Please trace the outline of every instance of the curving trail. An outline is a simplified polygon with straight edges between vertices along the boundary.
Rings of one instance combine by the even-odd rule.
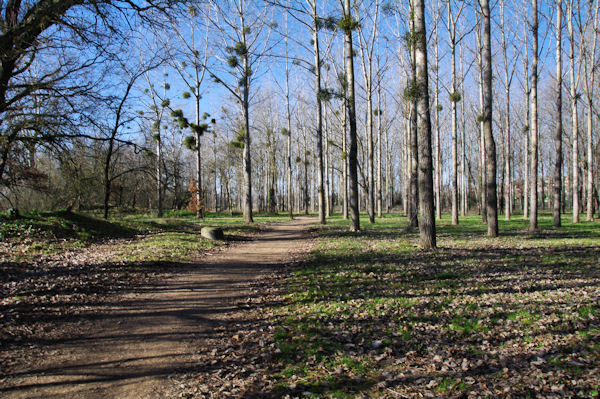
[[[245,299],[252,283],[289,261],[290,251],[301,247],[308,226],[317,220],[310,218],[299,218],[291,222],[272,225],[252,241],[231,247],[202,261],[158,284],[115,298],[113,303],[107,303],[90,326],[84,325],[80,336],[48,344],[48,356],[35,360],[35,364],[5,375],[0,383],[0,396],[7,398],[163,398],[169,390],[172,375],[182,375],[199,369],[197,351],[204,339],[209,338],[214,327],[226,322],[228,313],[238,308],[236,304]]]

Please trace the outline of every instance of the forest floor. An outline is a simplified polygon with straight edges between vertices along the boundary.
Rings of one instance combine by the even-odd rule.
[[[573,224],[565,217],[561,228],[553,228],[550,214],[542,214],[539,220],[540,230],[534,234],[527,233],[528,221],[515,214],[510,222],[499,220],[501,237],[494,239],[485,237],[486,228],[477,214],[460,219],[460,225],[452,226],[447,215],[437,223],[438,250],[426,251],[417,249],[418,231],[408,231],[405,217],[389,216],[372,225],[362,221],[360,234],[348,232],[345,220],[333,220],[319,232],[319,242],[308,261],[289,278],[285,305],[275,310],[281,319],[274,335],[279,372],[273,389],[282,395],[326,398],[493,397],[598,397],[600,386],[600,225],[597,221]]]
[[[72,239],[51,243],[30,232],[32,228],[40,229],[40,224],[28,219],[28,231],[7,231],[2,250],[2,301],[0,305],[0,396],[14,398],[161,398],[178,396],[179,385],[173,381],[211,366],[202,362],[202,352],[207,351],[211,354],[215,347],[211,342],[232,328],[243,329],[249,305],[268,290],[264,284],[268,277],[305,247],[304,232],[313,219],[298,219],[291,223],[262,226],[249,237],[238,220],[225,229],[230,241],[224,246],[214,247],[197,234],[200,229],[171,220],[171,228],[138,237],[114,238],[104,242],[74,244]],[[180,229],[197,248],[184,241],[185,251],[178,247]],[[64,224],[65,215],[58,215],[54,220]],[[90,218],[85,224],[103,223]],[[220,225],[219,220],[211,219],[209,224]],[[26,236],[25,240],[13,240],[18,235]],[[263,221],[272,221],[278,218],[258,218]]]
[[[106,262],[64,259],[55,265],[60,272],[47,277],[60,288],[56,293],[42,284],[50,268],[18,279],[2,274],[1,365],[0,394],[10,397],[96,397],[285,398],[536,397],[598,397],[600,377],[600,223],[570,224],[565,216],[561,229],[552,228],[550,215],[543,214],[537,234],[527,233],[528,222],[515,214],[511,222],[499,221],[501,238],[485,238],[486,227],[476,214],[461,219],[461,224],[453,227],[447,218],[437,222],[439,249],[430,252],[417,249],[418,233],[407,228],[406,218],[391,214],[371,225],[362,220],[362,232],[349,233],[346,222],[337,215],[326,226],[308,227],[313,218],[272,225],[249,241],[222,248],[207,249],[201,260],[183,251],[176,260],[159,262],[164,253],[139,262],[132,248],[143,248],[146,253],[170,245],[170,240],[152,241],[155,248],[141,243],[112,246],[130,255],[108,267]],[[175,227],[160,235],[179,234]],[[2,273],[12,270],[5,259]],[[56,294],[58,305],[49,304]]]

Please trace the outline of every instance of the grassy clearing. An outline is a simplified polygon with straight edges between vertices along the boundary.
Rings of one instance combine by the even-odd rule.
[[[34,212],[12,218],[0,213],[0,240],[3,244],[0,248],[0,259],[5,262],[29,263],[40,256],[52,255],[98,243],[114,243],[114,240],[121,240],[113,261],[181,261],[192,258],[199,253],[220,244],[201,238],[200,231],[203,226],[223,227],[227,237],[235,240],[258,231],[263,224],[287,220],[286,215],[255,216],[255,224],[246,224],[241,216],[223,216],[209,213],[205,219],[196,219],[190,211],[169,211],[162,219],[150,214],[132,213],[115,213],[107,220],[102,219],[99,215],[59,211],[57,212]]]
[[[477,216],[462,217],[460,226],[451,226],[447,217],[438,223],[439,250],[423,251],[417,249],[418,232],[406,232],[407,224],[404,217],[388,216],[371,226],[363,219],[361,233],[347,232],[347,221],[335,218],[319,231],[320,243],[305,266],[290,278],[286,305],[276,310],[282,320],[275,334],[276,358],[281,370],[275,392],[280,395],[338,398],[353,397],[407,397],[419,394],[456,397],[476,393],[483,396],[564,396],[595,397],[600,383],[600,277],[600,223],[571,224],[565,217],[563,228],[553,229],[550,215],[540,215],[540,234],[531,235],[526,232],[528,222],[516,215],[511,222],[500,221],[500,239],[485,238],[486,228]]]

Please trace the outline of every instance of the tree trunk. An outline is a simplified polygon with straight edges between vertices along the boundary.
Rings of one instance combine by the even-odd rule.
[[[523,202],[523,219],[529,219],[529,194],[530,190],[529,183],[530,169],[529,165],[530,145],[530,123],[529,125],[530,117],[530,106],[529,97],[530,93],[529,78],[529,68],[528,61],[529,63],[528,50],[528,37],[527,24],[525,23],[524,33],[525,37],[525,56],[523,62],[524,72],[525,94],[526,99],[525,108],[525,124],[524,128],[525,144],[524,174],[523,181],[524,179]]]
[[[593,117],[592,115],[593,111],[592,98],[588,97],[587,131],[587,175],[586,184],[587,188],[586,193],[586,221],[593,221],[593,173],[592,175],[593,167],[593,121]]]
[[[391,160],[391,151],[389,143],[389,129],[386,129],[385,134],[386,139],[385,150],[386,155],[385,172],[386,176],[385,180],[386,184],[386,213],[390,213],[392,209],[393,205],[393,185],[394,175],[393,166]]]
[[[562,131],[563,127],[562,120],[562,0],[557,0],[556,39],[556,116],[556,127],[554,139],[555,143],[555,152],[553,178],[553,222],[555,227],[561,227],[562,175]]]
[[[223,204],[222,197],[223,187],[221,182],[220,189],[220,193],[218,190],[217,176],[218,172],[217,163],[217,154],[216,135],[216,131],[213,130],[213,137],[214,169],[214,183],[215,205],[215,211],[217,214],[222,210]]]
[[[417,86],[416,53],[416,44],[411,45],[411,86],[410,90],[411,94],[410,103],[410,154],[410,184],[408,210],[408,215],[410,226],[414,228],[418,227],[418,201],[419,197],[418,186],[418,167],[419,163],[418,154],[418,143],[417,108],[418,96],[413,92],[418,91]],[[415,22],[413,18],[410,22],[413,35],[416,35]],[[415,12],[414,8],[418,0],[414,0],[413,13]]]
[[[310,190],[309,188],[308,169],[308,159],[307,140],[305,128],[303,127],[302,131],[303,133],[304,150],[303,163],[304,175],[303,173],[304,181],[304,188],[303,192],[304,200],[304,212],[307,216],[309,212],[309,204],[310,198],[309,194]]]
[[[158,132],[156,139],[157,162],[156,165],[156,193],[157,215],[159,218],[163,216],[162,201],[162,150],[160,132]]]
[[[599,6],[598,2],[591,3],[589,12],[592,13],[592,7],[595,7],[593,20],[592,41],[591,52],[586,46],[584,49],[584,54],[582,62],[584,63],[585,87],[587,102],[587,144],[586,149],[587,155],[586,170],[587,174],[586,183],[586,221],[593,221],[593,129],[593,89],[595,85],[595,81],[596,67],[595,68],[598,30],[598,16]]]
[[[530,173],[530,188],[531,186],[530,199],[529,232],[535,232],[537,229],[537,217],[538,195],[537,191],[538,181],[538,173],[537,169],[538,165],[538,16],[538,7],[537,0],[532,0],[532,15],[533,19],[532,24],[532,32],[533,38],[532,47],[533,57],[532,62],[531,85],[531,121],[530,142],[531,146]]]
[[[480,177],[481,183],[480,187],[481,203],[481,212],[482,222],[487,223],[487,196],[486,192],[487,188],[486,159],[486,147],[483,116],[484,116],[484,78],[483,53],[482,55],[483,47],[481,41],[480,29],[476,29],[476,37],[478,48],[479,80],[479,87],[480,119]]]
[[[461,165],[462,187],[461,203],[462,207],[462,216],[465,217],[468,210],[468,179],[466,171],[467,156],[466,151],[466,120],[465,101],[461,101],[461,120],[462,142],[462,161]],[[460,70],[461,80],[460,87],[461,93],[465,93],[464,86],[465,75],[464,70],[464,61],[462,48],[461,46],[460,61]]]
[[[579,162],[578,153],[578,122],[577,103],[578,99],[577,90],[577,83],[575,79],[575,63],[573,19],[573,0],[567,1],[567,9],[568,13],[567,20],[567,24],[570,47],[569,57],[570,61],[570,90],[572,105],[572,115],[571,119],[572,125],[572,208],[572,219],[573,223],[579,223],[579,179],[578,166]]]
[[[403,181],[404,191],[403,189],[404,196],[403,207],[404,215],[406,215],[410,222],[410,211],[409,207],[411,186],[410,187],[411,167],[411,143],[410,139],[411,135],[410,104],[409,105],[408,116],[405,121],[404,132],[404,144],[402,147],[404,151],[404,177]]]
[[[496,177],[496,148],[492,132],[492,64],[491,45],[490,22],[490,12],[488,0],[480,0],[483,17],[483,57],[484,66],[483,70],[484,106],[483,120],[486,148],[486,173],[487,177],[486,192],[488,232],[488,236],[493,237],[498,237]]]
[[[350,149],[348,159],[350,194],[350,202],[349,200],[351,218],[350,231],[360,231],[360,225],[358,203],[358,184],[357,161],[357,139],[356,118],[355,97],[354,74],[352,35],[352,29],[350,21],[353,21],[351,10],[350,0],[344,0],[344,17],[348,23],[344,30],[345,36],[346,74],[348,89],[348,96],[346,100],[347,104],[349,124],[350,125],[349,134]]]
[[[505,91],[505,133],[504,137],[505,141],[503,150],[504,160],[504,206],[505,220],[509,221],[511,217],[511,150],[510,152],[511,138],[510,109],[510,94],[511,78],[509,78],[509,70],[507,52],[507,48],[505,31],[504,4],[501,4],[501,39],[504,67]]]
[[[419,148],[419,197],[421,220],[419,224],[420,236],[420,247],[424,249],[431,249],[436,248],[436,232],[434,208],[432,152],[431,139],[431,128],[429,94],[428,75],[425,9],[423,0],[414,0],[414,35],[416,44],[415,49],[415,61],[416,79],[418,98],[417,109]]]
[[[319,223],[323,225],[326,223],[325,206],[324,177],[323,152],[323,138],[322,129],[323,127],[321,81],[321,65],[319,44],[318,27],[317,28],[318,19],[316,5],[316,0],[311,3],[314,23],[313,30],[313,47],[315,62],[315,85],[317,104],[317,122],[316,139],[318,171],[317,182],[318,207],[319,215]]]
[[[287,37],[285,43],[285,49],[286,63],[285,67],[286,85],[286,89],[287,133],[287,157],[286,161],[287,173],[287,201],[288,213],[290,220],[293,220],[293,203],[292,158],[291,124],[290,92],[289,87],[289,75],[288,56]]]
[[[331,214],[331,195],[329,173],[329,145],[328,118],[326,113],[324,120],[325,143],[324,146],[324,178],[325,182],[324,182],[325,216],[330,218]]]
[[[378,108],[377,112],[378,142],[377,169],[377,214],[379,218],[382,218],[383,206],[383,200],[382,196],[383,192],[382,169],[382,143],[383,139],[382,134],[382,124],[381,115],[382,111],[381,102],[381,81],[378,88]]]
[[[110,164],[113,152],[113,147],[114,145],[112,137],[109,142],[109,146],[105,160],[104,169],[104,200],[103,215],[104,219],[108,219],[109,207],[109,203],[111,191],[111,181],[109,173],[110,171]]]
[[[410,188],[409,193],[408,214],[411,227],[415,228],[418,227],[418,215],[419,205],[418,200],[419,196],[418,175],[419,158],[418,157],[418,135],[417,112],[417,108],[415,103],[411,103],[410,120]]]
[[[196,149],[195,153],[196,157],[196,182],[197,188],[196,193],[196,202],[198,205],[196,215],[197,218],[203,218],[204,215],[203,212],[202,191],[201,187],[202,182],[201,167],[201,152],[200,133],[196,133]],[[196,119],[198,121],[195,123],[199,124],[199,115]]]
[[[439,92],[439,44],[438,25],[436,25],[434,33],[435,47],[435,91],[434,95],[435,113],[435,176],[436,174],[435,183],[435,197],[436,215],[437,219],[442,219],[441,194],[441,178],[442,174],[441,171],[442,167],[441,154],[440,115]]]
[[[347,132],[347,120],[348,116],[347,109],[347,104],[348,103],[344,102],[343,107],[344,114],[343,121],[342,135],[343,167],[343,186],[344,188],[343,193],[344,197],[343,208],[343,216],[346,221],[349,217],[349,208],[348,203],[349,199],[348,186],[348,165]],[[345,90],[345,99],[347,95]]]
[[[373,127],[372,83],[371,79],[372,79],[370,72],[368,76],[367,89],[367,156],[367,160],[368,172],[367,183],[368,207],[369,223],[375,223],[375,195],[374,162],[374,150]]]
[[[457,109],[458,95],[456,81],[456,47],[454,19],[451,10],[451,3],[449,0],[447,4],[448,10],[448,26],[451,61],[451,91],[450,95],[451,109],[452,163],[451,188],[451,210],[452,224],[456,226],[459,222],[458,217],[458,161],[457,138],[458,134],[457,129]]]
[[[245,130],[244,135],[243,161],[245,190],[243,206],[243,212],[244,218],[247,223],[253,223],[252,204],[252,184],[251,161],[250,144],[251,146],[250,133],[249,110],[249,78],[246,72],[243,79],[243,97],[242,102],[244,125]],[[244,54],[243,61],[244,71],[248,71],[248,56]]]

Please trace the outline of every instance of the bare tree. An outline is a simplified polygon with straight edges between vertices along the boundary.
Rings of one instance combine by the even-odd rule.
[[[204,201],[202,189],[202,175],[201,138],[203,131],[200,127],[201,121],[200,103],[203,93],[202,87],[206,71],[203,65],[207,65],[208,57],[209,30],[207,23],[204,39],[199,41],[196,26],[199,13],[195,7],[190,6],[185,17],[172,21],[170,30],[176,34],[178,41],[175,46],[171,45],[175,56],[172,58],[171,67],[176,71],[187,90],[183,95],[185,99],[193,96],[195,116],[195,123],[189,126],[194,134],[195,139],[192,147],[195,153],[196,169],[195,183],[196,187],[196,216],[201,219],[204,215],[204,207],[200,206]],[[189,29],[189,33],[182,32],[183,20]]]
[[[93,125],[102,130],[107,129],[107,142],[108,146],[105,153],[103,173],[104,198],[103,205],[103,217],[107,220],[109,213],[109,204],[113,182],[129,171],[125,171],[118,173],[111,173],[113,168],[112,161],[115,155],[116,147],[121,141],[118,137],[119,133],[130,123],[137,117],[128,109],[127,104],[137,79],[156,66],[146,67],[136,72],[124,71],[125,75],[129,74],[126,80],[122,94],[118,97],[109,100],[109,105],[113,110],[113,119],[105,126],[96,119],[92,120]]]
[[[373,131],[374,127],[373,112],[373,96],[374,92],[373,81],[374,73],[373,68],[373,59],[378,27],[379,10],[380,2],[376,0],[374,6],[372,18],[370,37],[366,37],[364,26],[360,24],[357,29],[359,39],[361,56],[363,75],[365,86],[367,106],[367,121],[365,127],[367,131],[366,137],[367,139],[367,185],[368,207],[369,222],[374,224],[375,218],[375,184],[374,161],[374,146]]]
[[[486,152],[486,172],[487,178],[486,193],[488,236],[493,237],[498,237],[497,207],[496,174],[496,148],[492,131],[492,63],[490,21],[490,10],[488,0],[480,0],[479,2],[481,7],[483,27],[483,41],[482,56],[484,65],[483,70],[483,93],[484,101],[483,124],[485,136]]]
[[[524,92],[526,100],[525,103],[525,111],[524,126],[523,130],[525,138],[525,145],[524,170],[523,211],[523,218],[527,219],[529,216],[529,198],[530,188],[529,184],[530,178],[530,165],[529,161],[530,153],[530,137],[529,133],[530,129],[530,106],[529,97],[531,92],[529,78],[529,38],[527,18],[527,14],[526,10],[523,14],[524,24],[524,39],[525,55],[523,58]]]
[[[554,198],[553,205],[553,222],[555,227],[561,227],[562,179],[562,163],[563,159],[562,152],[562,132],[563,128],[562,117],[562,0],[556,0],[556,67],[556,127],[554,139],[555,143],[554,168],[553,175],[553,194]]]
[[[357,26],[356,20],[352,17],[350,0],[345,0],[342,6],[343,10],[343,17],[338,24],[344,33],[345,43],[345,57],[347,93],[345,100],[348,113],[349,131],[349,143],[350,145],[348,157],[349,181],[350,191],[349,202],[351,223],[350,224],[350,231],[360,231],[360,225],[358,203],[358,186],[357,163],[357,139],[356,116],[355,95],[354,72],[352,36],[352,32]]]
[[[321,225],[326,223],[324,181],[323,148],[323,94],[321,72],[322,65],[319,39],[320,21],[317,11],[317,0],[308,0],[311,10],[311,14],[313,23],[312,27],[315,77],[315,88],[317,104],[317,120],[316,139],[318,167],[318,179],[317,183],[318,197],[319,221]]]
[[[408,201],[408,217],[411,228],[418,228],[419,194],[418,173],[419,167],[418,134],[418,117],[417,112],[418,94],[417,70],[416,65],[416,44],[415,9],[416,5],[415,1],[410,0],[409,23],[409,28],[411,33],[408,43],[409,57],[411,73],[410,78],[410,82],[407,87],[407,94],[406,98],[409,103],[409,142],[407,146],[409,153],[409,176]]]
[[[323,138],[323,103],[329,100],[330,92],[323,84],[322,68],[323,64],[323,56],[321,48],[320,35],[320,31],[324,28],[333,29],[333,21],[319,15],[318,8],[319,2],[316,0],[305,0],[305,5],[304,3],[279,0],[270,2],[282,8],[298,22],[309,30],[311,34],[312,54],[313,59],[312,63],[300,58],[295,58],[296,63],[304,62],[310,71],[315,77],[316,116],[316,131],[315,137],[316,141],[317,177],[317,182],[316,186],[318,199],[319,219],[320,224],[326,224],[326,216],[329,216],[329,197],[326,192],[330,189],[326,181],[327,158],[324,153]],[[305,50],[310,50],[298,40],[294,40],[295,44]],[[286,44],[288,36],[286,33]]]
[[[505,15],[505,3],[501,3],[500,8],[500,21],[501,43],[504,68],[505,109],[504,122],[504,144],[503,148],[504,164],[504,206],[505,220],[510,220],[512,210],[511,206],[512,202],[512,189],[511,178],[512,180],[511,163],[512,158],[511,149],[511,122],[510,118],[511,106],[511,87],[517,63],[517,57],[513,58],[510,65],[508,54],[508,47],[506,38]]]
[[[377,159],[377,199],[376,197],[377,205],[377,216],[382,219],[383,215],[383,177],[382,168],[383,138],[382,115],[383,110],[382,106],[381,87],[381,78],[379,78],[378,86],[377,90],[378,98],[378,107],[375,113],[377,117],[378,144]],[[378,59],[378,69],[380,68],[379,63],[379,56]]]
[[[467,132],[466,125],[466,112],[465,101],[461,101],[461,131],[463,132],[462,139],[462,157],[461,172],[462,188],[461,199],[462,197],[461,206],[461,213],[463,217],[466,216],[468,208],[468,190],[467,163],[468,161],[466,149]],[[465,93],[465,80],[464,57],[463,52],[464,48],[461,44],[460,51],[460,77],[461,75],[460,89],[461,93]]]
[[[435,82],[434,86],[435,126],[434,167],[435,175],[435,193],[436,217],[440,220],[442,216],[441,195],[442,161],[441,156],[440,111],[442,110],[442,106],[439,102],[439,79],[440,75],[439,66],[440,62],[439,45],[439,18],[441,13],[440,10],[440,2],[437,0],[436,3],[435,12],[436,22],[434,28],[433,36],[435,52],[434,59],[434,76]]]
[[[209,76],[223,87],[240,105],[243,123],[243,151],[242,156],[244,176],[244,193],[243,208],[244,218],[247,223],[253,223],[252,200],[252,170],[251,155],[250,110],[252,95],[252,84],[255,80],[262,61],[271,44],[269,34],[268,17],[268,8],[263,4],[241,0],[234,0],[222,1],[210,0],[210,8],[206,12],[207,21],[211,26],[214,39],[212,50],[214,54],[203,67],[207,70]]]
[[[489,178],[486,171],[486,137],[484,127],[484,113],[485,109],[484,100],[484,72],[483,45],[481,31],[482,19],[478,12],[476,33],[477,49],[477,58],[479,69],[479,104],[481,113],[478,118],[480,130],[480,157],[479,161],[480,165],[480,175],[481,213],[482,221],[487,224],[487,182]]]
[[[600,6],[598,2],[590,2],[588,13],[585,23],[581,21],[581,14],[580,5],[578,6],[577,23],[581,46],[580,57],[580,61],[583,65],[584,75],[583,83],[587,106],[587,126],[586,167],[587,171],[586,180],[586,221],[593,221],[593,132],[593,100],[597,63],[598,18]],[[591,38],[588,38],[588,29],[591,29]]]
[[[162,217],[163,213],[163,156],[162,127],[163,121],[170,105],[170,101],[167,97],[166,93],[170,86],[165,80],[161,85],[163,90],[162,94],[158,92],[150,74],[146,71],[145,75],[148,86],[147,90],[151,103],[151,117],[152,139],[155,145],[155,150],[156,162],[155,167],[156,189],[156,207],[157,217]],[[167,76],[165,71],[163,79]]]
[[[287,179],[287,203],[289,218],[293,220],[293,211],[292,168],[292,140],[291,117],[290,97],[289,78],[290,71],[289,68],[288,43],[288,36],[286,31],[285,42],[285,78],[286,82],[285,86],[286,108],[286,117],[287,127],[285,132],[286,140],[286,157]],[[286,18],[286,30],[287,28],[287,16]]]
[[[531,109],[530,152],[530,199],[529,232],[534,232],[537,230],[538,216],[537,206],[538,198],[538,192],[537,188],[538,184],[538,117],[538,61],[539,57],[538,42],[538,4],[537,0],[532,0],[532,53],[531,92]]]
[[[414,17],[413,34],[415,46],[416,84],[417,84],[418,100],[417,106],[419,137],[419,198],[421,218],[419,225],[420,235],[420,247],[424,249],[431,249],[436,247],[436,232],[434,208],[432,152],[431,139],[431,127],[429,94],[427,48],[427,42],[424,0],[414,0]]]
[[[569,73],[570,75],[570,92],[572,117],[571,115],[572,129],[571,137],[572,143],[572,219],[573,223],[579,223],[579,174],[578,169],[579,165],[578,144],[578,118],[577,105],[578,99],[577,88],[581,74],[577,73],[577,81],[575,77],[575,43],[573,19],[574,17],[574,0],[567,0],[567,29],[570,45],[569,51],[570,67]]]
[[[5,1],[0,8],[0,132],[0,182],[4,180],[7,165],[19,143],[27,141],[31,143],[32,135],[23,134],[28,131],[36,131],[35,140],[38,144],[62,141],[88,136],[83,129],[77,133],[69,125],[73,126],[93,112],[93,106],[86,102],[98,100],[99,81],[93,75],[104,66],[113,61],[122,49],[122,44],[134,23],[134,15],[145,21],[153,19],[147,10],[166,10],[172,2],[167,0],[134,1],[130,0],[103,1],[63,0],[33,0],[29,1]],[[50,105],[63,107],[59,115],[53,112],[44,112]],[[44,107],[32,105],[36,96],[43,99]],[[36,130],[32,125],[32,113],[36,113]],[[63,127],[59,129],[58,118]]]
[[[465,2],[461,1],[455,16],[452,10],[452,0],[447,1],[447,26],[449,38],[451,62],[451,90],[450,94],[452,125],[452,165],[451,188],[451,208],[452,224],[456,225],[459,223],[458,212],[458,147],[457,104],[461,99],[461,94],[457,89],[456,62],[456,44],[461,38],[457,40],[456,33],[456,26],[464,8]]]

